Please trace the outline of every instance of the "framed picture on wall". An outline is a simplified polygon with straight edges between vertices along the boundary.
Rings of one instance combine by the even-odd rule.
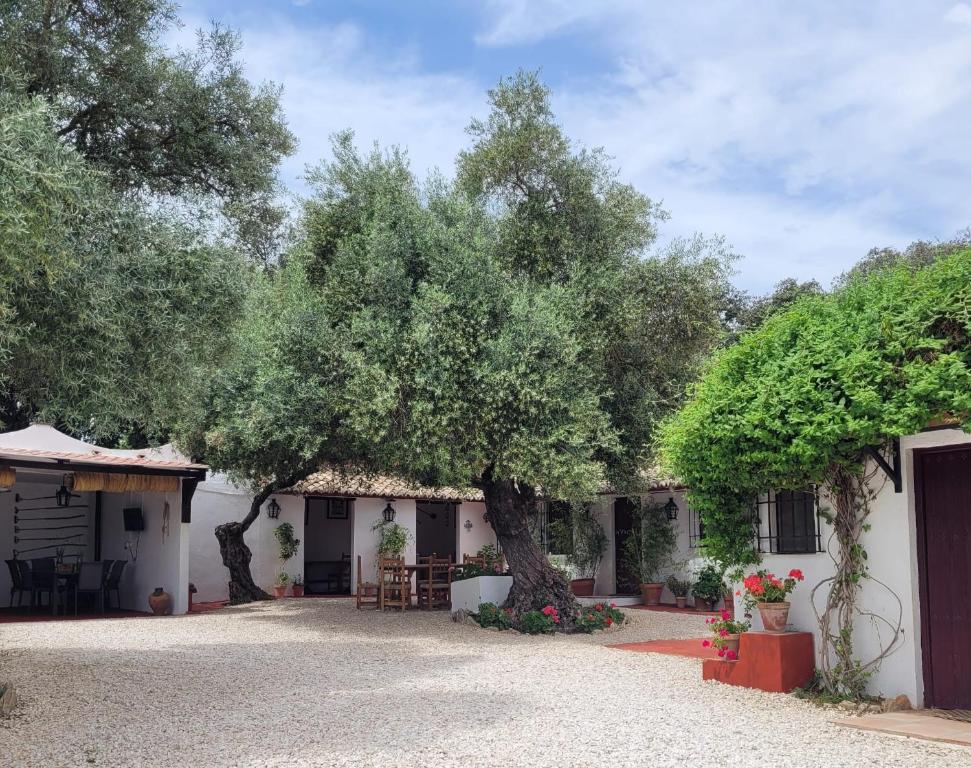
[[[348,504],[347,500],[341,499],[329,499],[327,506],[327,519],[340,520],[344,520],[348,519]]]

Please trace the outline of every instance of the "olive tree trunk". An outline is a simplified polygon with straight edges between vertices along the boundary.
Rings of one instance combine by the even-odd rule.
[[[553,567],[532,536],[529,527],[529,515],[536,510],[535,488],[508,480],[495,480],[488,474],[479,482],[484,494],[487,513],[513,577],[513,584],[504,607],[513,609],[517,614],[531,610],[539,610],[548,605],[554,605],[560,616],[559,631],[569,632],[575,630],[580,608],[563,576]]]

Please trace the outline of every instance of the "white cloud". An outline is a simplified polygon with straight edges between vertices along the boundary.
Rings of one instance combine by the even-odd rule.
[[[946,237],[971,223],[966,199],[971,162],[966,150],[966,127],[971,121],[971,47],[963,20],[971,14],[968,4],[887,0],[859,5],[829,0],[807,5],[747,0],[728,0],[699,4],[602,0],[490,0],[477,44],[488,48],[525,46],[562,39],[566,48],[578,33],[604,57],[594,75],[579,64],[570,68],[578,77],[564,80],[551,60],[544,73],[556,82],[555,105],[569,134],[588,146],[604,146],[621,168],[621,176],[666,205],[674,216],[663,234],[673,237],[697,231],[724,234],[742,256],[739,284],[762,291],[787,274],[828,281],[875,246],[903,245],[916,238]],[[485,88],[502,73],[470,73],[458,59],[452,69],[427,71],[419,51],[405,44],[388,49],[355,24],[298,25],[286,17],[263,14],[224,19],[242,30],[249,75],[283,84],[285,112],[301,143],[299,154],[285,163],[284,178],[300,191],[303,167],[329,155],[328,135],[347,126],[355,129],[360,143],[401,144],[420,174],[437,165],[447,172],[467,139],[463,131],[471,115],[485,111]]]

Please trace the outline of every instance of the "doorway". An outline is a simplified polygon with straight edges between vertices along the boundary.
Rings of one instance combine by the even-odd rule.
[[[966,650],[966,642],[971,632],[971,610],[968,599],[968,588],[971,583],[971,445],[915,451],[915,490],[920,608],[925,706],[946,709],[971,709],[971,657]]]
[[[303,541],[305,595],[346,595],[351,593],[352,511],[352,500],[345,498],[331,498],[315,497],[305,499],[305,515]]]
[[[630,569],[624,555],[625,544],[632,531],[633,525],[633,513],[637,506],[637,502],[626,497],[617,497],[614,503],[614,535],[615,555],[616,595],[633,595],[640,594],[639,575]]]
[[[417,501],[416,506],[416,549],[418,556],[436,555],[438,557],[450,557],[454,563],[457,549],[456,503],[450,502]]]

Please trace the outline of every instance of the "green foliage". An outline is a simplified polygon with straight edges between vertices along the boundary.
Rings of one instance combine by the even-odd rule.
[[[583,631],[589,633],[594,631],[607,629],[615,625],[620,626],[626,621],[625,615],[612,603],[601,602],[589,607],[583,608],[577,621],[577,626]]]
[[[555,520],[549,528],[555,551],[566,554],[566,561],[578,578],[594,578],[602,560],[608,544],[608,539],[601,524],[592,513],[589,504],[575,503],[570,505],[570,514],[566,520]]]
[[[860,466],[864,447],[883,445],[889,438],[918,432],[935,418],[949,414],[971,427],[971,250],[938,259],[917,271],[905,265],[878,271],[850,282],[830,295],[803,298],[712,359],[683,409],[663,426],[660,443],[665,466],[689,487],[691,503],[703,514],[706,553],[728,564],[744,564],[758,560],[752,544],[751,503],[756,493],[767,488],[802,488],[822,481],[838,467],[852,473]]]
[[[277,576],[276,584],[280,586],[286,586],[291,583],[291,578],[287,572],[281,571]]]
[[[666,584],[671,593],[676,597],[687,597],[692,588],[693,584],[690,580],[681,579],[672,573],[666,581]]]
[[[541,610],[532,610],[521,613],[518,618],[518,626],[521,633],[534,635],[539,634],[551,634],[555,631],[556,623],[551,615],[544,614]]]
[[[491,627],[495,627],[501,630],[509,629],[513,626],[512,613],[510,609],[503,609],[492,603],[484,603],[479,606],[479,613],[471,614],[473,619],[481,626],[485,628]]]
[[[241,44],[238,34],[215,25],[198,33],[195,47],[171,53],[164,39],[179,26],[175,6],[165,0],[101,0],[97,3],[72,0],[9,0],[0,7],[0,70],[18,73],[22,92],[43,98],[53,106],[59,137],[106,174],[115,189],[180,197],[195,211],[211,197],[219,202],[243,241],[267,254],[280,213],[273,201],[278,160],[294,151],[295,142],[279,111],[279,89],[271,84],[253,86],[245,77],[238,56]]]
[[[695,582],[691,588],[692,595],[696,598],[714,605],[726,594],[727,589],[723,579],[723,573],[713,565],[706,565],[697,575]]]
[[[382,520],[378,522],[371,529],[379,533],[379,541],[377,547],[378,554],[385,556],[398,556],[404,551],[411,537],[410,533],[407,529],[395,522]]]
[[[0,419],[8,430],[24,426],[37,417],[89,438],[111,440],[134,429],[146,439],[164,439],[226,349],[226,333],[238,314],[247,285],[247,271],[236,253],[205,240],[203,234],[169,221],[159,212],[147,213],[113,193],[76,153],[57,142],[48,108],[41,101],[0,91],[0,404]]]
[[[278,553],[279,559],[285,563],[296,555],[299,549],[300,544],[300,540],[295,538],[292,524],[285,522],[278,525],[274,530],[274,535],[278,544]]]
[[[670,524],[662,507],[654,504],[641,504],[633,510],[631,532],[624,544],[623,556],[625,564],[633,572],[638,574],[641,583],[657,583],[664,569],[673,565],[672,556],[676,548],[676,529]]]

